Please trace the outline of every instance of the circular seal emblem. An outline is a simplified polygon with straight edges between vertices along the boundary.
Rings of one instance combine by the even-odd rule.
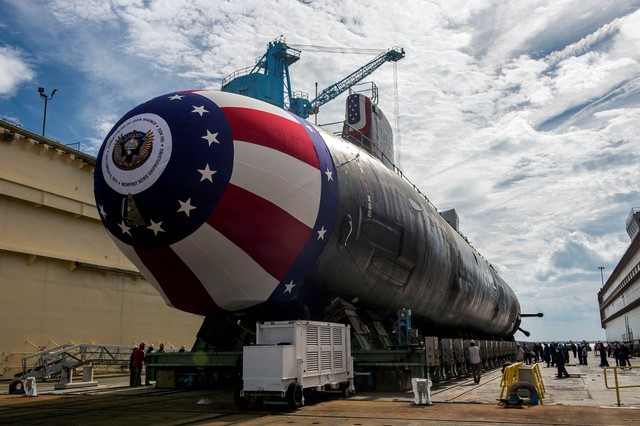
[[[118,135],[115,145],[113,149],[112,160],[117,167],[123,170],[131,170],[137,168],[147,160],[153,149],[153,141],[154,137],[153,132],[149,131],[145,133],[135,130],[129,133]]]
[[[172,144],[171,132],[167,123],[162,117],[151,113],[143,113],[131,117],[124,121],[111,135],[105,143],[105,153],[112,153],[103,156],[101,166],[105,181],[113,189],[123,194],[138,194],[153,185],[162,174],[168,163],[171,156]]]

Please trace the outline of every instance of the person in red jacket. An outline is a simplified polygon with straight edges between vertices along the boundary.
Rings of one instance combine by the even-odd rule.
[[[141,386],[141,374],[145,361],[145,344],[146,343],[142,342],[133,354],[132,366],[134,370],[134,377],[133,386]]]

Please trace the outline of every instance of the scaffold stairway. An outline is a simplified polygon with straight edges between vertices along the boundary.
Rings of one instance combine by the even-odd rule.
[[[35,377],[37,379],[45,380],[59,376],[63,373],[63,369],[69,371],[84,365],[127,365],[129,361],[132,349],[132,346],[128,346],[93,344],[65,344],[53,348],[44,350],[22,358],[22,372],[15,375],[18,378]]]

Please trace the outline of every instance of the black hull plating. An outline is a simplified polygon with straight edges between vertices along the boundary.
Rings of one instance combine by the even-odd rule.
[[[336,166],[339,195],[336,229],[308,281],[348,301],[357,300],[356,305],[372,309],[383,316],[390,314],[403,307],[412,309],[413,318],[426,328],[425,333],[436,331],[445,335],[471,335],[510,338],[519,326],[520,307],[514,292],[494,270],[441,216],[411,185],[376,159],[341,140],[324,134]]]

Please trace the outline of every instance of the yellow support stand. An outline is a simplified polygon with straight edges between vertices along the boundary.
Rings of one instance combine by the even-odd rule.
[[[509,365],[504,368],[503,374],[501,380],[500,385],[502,389],[499,400],[508,399],[511,387],[516,383],[520,381],[520,371],[524,363],[520,362]],[[545,388],[538,363],[535,363],[531,369],[532,383],[538,394],[539,402],[542,406],[545,392]]]
[[[519,381],[519,368],[524,364],[521,362],[510,365],[504,368],[503,373],[500,384],[501,388],[502,388],[499,400],[505,399],[506,395],[507,397],[510,386]]]

